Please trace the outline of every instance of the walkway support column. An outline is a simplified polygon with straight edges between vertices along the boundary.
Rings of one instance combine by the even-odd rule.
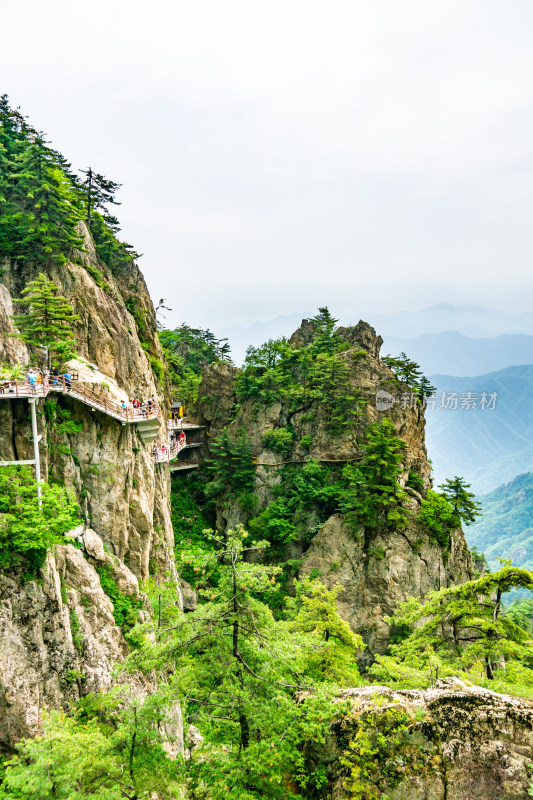
[[[39,509],[42,509],[42,493],[41,478],[40,463],[39,442],[41,437],[38,435],[36,407],[37,403],[37,398],[29,398],[29,403],[31,411],[32,432],[35,466],[35,474],[37,485],[37,492]]]

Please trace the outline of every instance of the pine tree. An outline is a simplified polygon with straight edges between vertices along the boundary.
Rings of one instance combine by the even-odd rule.
[[[23,297],[13,300],[21,307],[27,309],[27,313],[15,315],[12,318],[19,332],[16,336],[33,348],[46,348],[48,356],[48,367],[50,367],[52,355],[63,363],[76,356],[75,339],[73,335],[73,323],[81,318],[74,314],[72,307],[66,298],[60,295],[58,287],[41,272],[37,279],[28,283],[22,292]]]
[[[328,589],[321,582],[305,578],[295,582],[294,588],[296,596],[295,600],[287,598],[287,605],[294,618],[293,626],[295,631],[310,633],[320,646],[310,652],[307,658],[306,671],[320,681],[333,682],[350,686],[356,685],[360,679],[356,664],[356,654],[366,647],[360,636],[352,632],[348,623],[339,616],[336,601],[342,587],[337,583],[332,589]]]
[[[312,343],[313,353],[334,353],[338,346],[339,340],[335,330],[338,320],[333,318],[327,307],[319,307],[317,315],[311,318],[311,323],[315,326],[316,332]]]
[[[46,264],[50,259],[65,262],[72,249],[82,249],[83,241],[78,231],[80,217],[77,209],[72,185],[63,171],[59,154],[47,147],[42,134],[32,135],[29,143],[16,158],[16,200],[29,219],[23,238],[19,243],[19,250],[17,257]]]
[[[529,634],[514,623],[512,615],[503,614],[502,597],[514,588],[533,589],[533,573],[527,570],[506,566],[496,573],[492,573],[460,585],[431,592],[424,600],[412,598],[401,606],[391,621],[394,625],[412,631],[402,643],[391,646],[392,655],[397,662],[416,668],[426,668],[435,654],[441,668],[451,671],[461,669],[469,670],[482,663],[488,679],[492,680],[498,668],[511,661],[525,661],[530,664],[533,657],[533,645],[529,640]]]
[[[246,531],[240,527],[226,533],[224,540],[204,530],[204,536],[216,545],[216,551],[206,555],[206,571],[212,563],[216,564],[216,582],[201,591],[204,601],[196,610],[160,629],[148,624],[153,639],[129,658],[128,669],[147,669],[159,673],[161,685],[172,676],[169,688],[179,695],[186,723],[197,725],[204,739],[194,757],[184,763],[190,797],[235,800],[294,800],[301,794],[292,791],[288,778],[293,775],[304,781],[311,780],[303,771],[302,748],[307,741],[323,742],[329,730],[330,719],[343,710],[333,686],[330,690],[314,677],[323,673],[322,667],[336,673],[340,665],[344,677],[348,666],[346,647],[353,664],[358,640],[338,617],[330,594],[311,593],[317,602],[290,621],[276,620],[265,600],[280,592],[274,577],[281,568],[264,564],[259,561],[267,542],[251,541]],[[306,697],[295,698],[296,691],[309,689]]]
[[[463,524],[468,525],[472,524],[481,514],[481,507],[479,503],[475,501],[475,497],[474,493],[468,491],[470,485],[465,482],[463,478],[456,476],[452,479],[447,479],[444,484],[438,486],[442,492],[452,506],[456,515]]]
[[[95,173],[91,167],[86,170],[80,170],[85,177],[81,184],[85,198],[86,217],[86,221],[90,228],[93,212],[99,209],[104,212],[104,220],[107,209],[108,204],[121,205],[118,201],[114,199],[115,192],[123,185],[113,181],[98,173]],[[114,225],[119,223],[114,217],[109,216],[109,221]]]
[[[367,428],[367,443],[364,448],[364,456],[360,468],[366,483],[366,488],[370,496],[372,505],[376,513],[376,522],[383,514],[389,524],[401,526],[406,524],[407,512],[401,505],[402,501],[406,499],[405,491],[398,481],[401,471],[401,466],[407,446],[403,440],[396,436],[396,430],[390,419],[384,418],[381,423],[375,423]]]

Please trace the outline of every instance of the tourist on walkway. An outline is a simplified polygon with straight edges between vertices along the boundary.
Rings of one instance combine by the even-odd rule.
[[[72,377],[69,371],[64,372],[64,381],[67,391],[71,391],[71,383]]]
[[[31,391],[36,392],[37,377],[33,370],[29,370],[27,377],[30,387]]]

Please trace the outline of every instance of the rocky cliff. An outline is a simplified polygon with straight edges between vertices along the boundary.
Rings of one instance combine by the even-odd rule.
[[[331,733],[323,747],[309,746],[308,756],[310,768],[321,764],[325,780],[319,795],[320,800],[347,800],[354,797],[386,797],[393,800],[523,800],[530,796],[533,737],[533,704],[525,700],[474,686],[468,686],[457,680],[439,681],[432,689],[394,691],[387,687],[375,686],[350,690],[345,694],[350,704],[347,713],[332,726]]]
[[[350,461],[356,462],[361,458],[365,432],[369,425],[387,416],[393,421],[398,436],[407,444],[400,481],[405,486],[411,472],[415,472],[424,490],[431,487],[430,470],[425,444],[423,409],[401,396],[410,392],[378,357],[382,340],[368,324],[361,322],[356,326],[337,330],[346,345],[339,355],[346,366],[346,390],[361,401],[361,414],[357,426],[331,433],[331,398],[325,395],[296,410],[284,401],[264,404],[248,397],[239,407],[234,384],[239,371],[226,365],[212,365],[205,372],[200,391],[201,421],[208,426],[210,442],[227,426],[234,437],[244,430],[256,455],[255,491],[259,504],[253,513],[257,515],[271,502],[279,486],[281,470],[285,464],[304,464],[308,458],[337,470]],[[321,524],[312,515],[299,522],[302,536],[285,548],[283,559],[301,559],[300,574],[316,574],[329,587],[340,581],[339,608],[354,630],[362,635],[368,646],[362,662],[370,661],[374,652],[385,652],[391,631],[385,617],[393,612],[401,600],[473,578],[472,564],[462,530],[453,531],[449,549],[442,548],[415,519],[422,495],[407,486],[410,497],[410,523],[402,530],[381,529],[371,533],[361,530],[354,533],[342,515],[334,514]],[[237,497],[227,493],[216,503],[216,522],[220,529],[248,523],[251,516]],[[289,426],[294,433],[291,451],[280,454],[264,447],[265,433]],[[313,325],[305,319],[290,341],[294,347],[305,345],[313,335]],[[396,395],[397,400],[391,408],[381,412],[376,405],[376,394],[380,389]]]
[[[80,546],[63,545],[50,552],[40,577],[29,580],[15,570],[0,576],[0,747],[8,748],[15,738],[36,732],[40,706],[58,706],[87,691],[97,691],[110,686],[112,665],[128,651],[126,641],[113,616],[113,604],[103,588],[98,567],[104,566],[120,593],[143,606],[139,583],[151,575],[157,580],[175,576],[172,527],[170,519],[168,466],[154,464],[137,430],[69,396],[53,394],[37,403],[43,477],[74,489],[86,524],[76,533]],[[156,377],[161,357],[153,308],[144,279],[135,264],[115,276],[100,263],[85,228],[85,251],[66,263],[48,268],[45,273],[58,285],[80,317],[75,330],[80,360],[78,365],[92,390],[120,399],[156,397],[166,416],[164,392]],[[5,364],[27,363],[27,349],[12,337],[12,300],[42,269],[27,265],[9,265],[0,288],[0,358]],[[22,460],[34,457],[27,399],[0,398],[0,460]]]

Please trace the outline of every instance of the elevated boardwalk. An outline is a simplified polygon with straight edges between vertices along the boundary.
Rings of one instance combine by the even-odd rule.
[[[87,383],[63,376],[45,376],[32,382],[28,379],[19,381],[7,380],[0,382],[0,400],[10,400],[27,399],[34,409],[36,400],[44,399],[52,393],[57,393],[72,397],[90,408],[98,411],[118,421],[123,425],[135,425],[142,440],[146,445],[151,444],[157,436],[162,425],[166,422],[167,430],[184,432],[201,431],[205,428],[194,420],[185,418],[164,420],[157,402],[152,400],[144,402],[140,408],[134,408],[124,402],[120,403],[90,389]],[[176,441],[169,446],[155,447],[149,452],[155,463],[169,463],[171,471],[194,469],[198,467],[198,463],[192,459],[178,460],[181,452],[187,448],[194,449],[202,446],[201,442],[189,442],[186,437],[182,442]],[[0,467],[13,463],[36,463],[36,459],[25,462],[8,462],[0,460]]]
[[[31,383],[27,380],[21,381],[7,381],[0,385],[0,401],[4,400],[46,398],[50,393],[59,393],[70,396],[90,407],[92,411],[97,410],[119,421],[123,424],[134,424],[137,428],[142,439],[147,444],[153,441],[162,423],[162,417],[158,404],[154,401],[147,403],[141,408],[130,408],[96,393],[88,388],[87,384],[72,379],[68,380],[64,375],[56,377],[45,376],[40,382]]]
[[[170,446],[166,446],[163,448],[154,449],[151,454],[154,461],[154,463],[165,463],[175,461],[183,450],[189,448],[199,448],[203,444],[199,442],[189,443],[185,440],[184,442],[175,442]]]

